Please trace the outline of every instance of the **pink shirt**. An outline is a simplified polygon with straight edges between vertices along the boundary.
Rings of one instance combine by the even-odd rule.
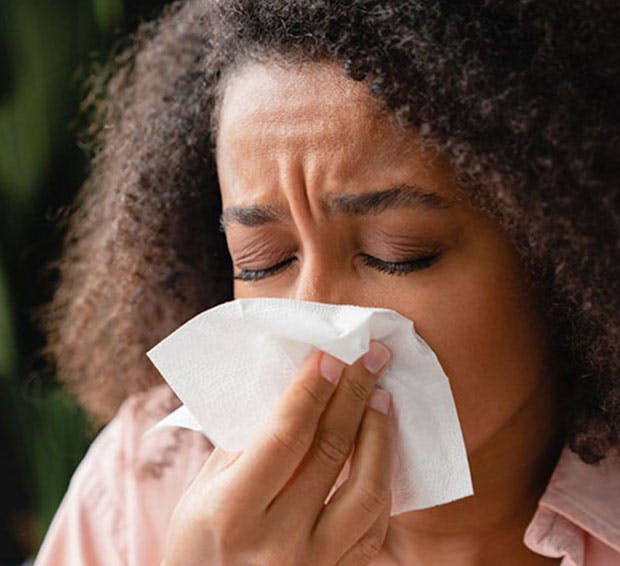
[[[104,565],[148,566],[161,564],[167,528],[173,509],[213,448],[201,434],[184,429],[162,429],[143,436],[144,431],[173,409],[174,402],[167,386],[161,386],[127,400],[114,418],[95,440],[76,471],[39,552],[34,566],[59,565],[65,566]],[[610,456],[595,466],[586,464],[565,447],[524,536],[524,544],[533,551],[548,557],[564,557],[561,566],[620,566],[620,456]]]

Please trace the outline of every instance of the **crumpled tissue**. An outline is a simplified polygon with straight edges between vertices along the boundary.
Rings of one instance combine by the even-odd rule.
[[[411,320],[390,309],[331,304],[278,298],[255,298],[230,301],[198,314],[169,335],[147,352],[149,358],[184,404],[154,427],[179,426],[202,431],[214,445],[228,451],[243,451],[263,427],[282,393],[293,380],[302,361],[316,348],[325,351],[350,365],[368,351],[371,338],[382,341],[392,352],[391,361],[376,385],[391,393],[397,435],[392,478],[392,515],[442,504],[474,494],[465,446],[449,382],[434,352],[416,332]]]

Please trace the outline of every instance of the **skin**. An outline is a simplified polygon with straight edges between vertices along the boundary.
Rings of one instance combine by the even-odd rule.
[[[203,557],[214,550],[187,540],[205,540],[205,531],[233,564],[238,556],[266,556],[273,564],[338,564],[531,565],[560,563],[530,552],[521,541],[563,444],[555,399],[557,382],[541,309],[513,247],[493,220],[472,208],[445,158],[418,146],[415,131],[398,127],[367,94],[366,85],[348,80],[331,64],[284,65],[249,63],[237,69],[227,82],[220,111],[217,140],[217,160],[227,239],[235,271],[234,297],[282,297],[394,309],[414,321],[417,331],[434,350],[451,383],[472,472],[475,495],[456,502],[389,518],[390,417],[365,406],[376,378],[359,362],[345,370],[335,393],[323,389],[328,381],[320,379],[320,356],[309,359],[297,382],[308,386],[287,392],[261,444],[242,455],[215,454],[176,515],[168,548],[190,548]],[[320,510],[348,451],[330,461],[321,455],[326,430],[347,445],[359,431],[351,476],[326,514]],[[390,190],[402,198],[374,210],[352,205],[354,195]],[[292,548],[285,543],[292,537],[282,524],[301,524]],[[219,529],[218,523],[243,523],[247,529]],[[289,451],[274,441],[284,429],[288,441]],[[238,503],[227,505],[206,502],[225,499],[222,492]],[[293,548],[304,557],[292,562]],[[286,560],[276,549],[287,548]],[[427,196],[412,199],[415,190]],[[382,261],[402,264],[389,268]],[[368,506],[368,491],[375,495]]]

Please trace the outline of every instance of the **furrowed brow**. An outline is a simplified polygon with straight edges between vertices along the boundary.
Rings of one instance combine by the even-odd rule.
[[[328,215],[343,214],[359,215],[376,214],[390,208],[414,208],[430,210],[450,208],[453,204],[435,193],[426,191],[419,187],[412,185],[400,185],[392,188],[356,194],[340,194],[332,195],[322,201],[322,206]],[[273,222],[291,221],[290,213],[286,210],[262,205],[253,204],[249,205],[227,207],[220,217],[220,226],[223,231],[229,224],[235,222],[251,228]]]
[[[355,194],[339,194],[330,196],[324,203],[325,210],[330,214],[347,214],[360,215],[380,213],[389,208],[401,208],[444,209],[453,205],[436,193],[429,192],[419,187],[412,185],[401,185],[387,189]]]
[[[220,216],[220,229],[223,230],[230,224],[234,222],[250,227],[254,227],[266,224],[272,222],[276,222],[290,219],[290,215],[285,211],[271,207],[262,205],[252,204],[253,205],[235,206],[227,207]]]

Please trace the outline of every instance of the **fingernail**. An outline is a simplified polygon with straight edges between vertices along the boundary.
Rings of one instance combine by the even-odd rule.
[[[376,388],[373,392],[367,404],[372,408],[386,415],[388,414],[390,407],[390,403],[391,397],[388,391]]]
[[[343,362],[332,356],[324,352],[322,352],[319,364],[319,369],[322,376],[329,381],[335,384],[339,381],[345,366]]]
[[[364,365],[371,373],[376,374],[386,365],[390,358],[391,354],[389,350],[382,344],[376,341],[372,341],[370,344],[370,350],[361,358]]]

